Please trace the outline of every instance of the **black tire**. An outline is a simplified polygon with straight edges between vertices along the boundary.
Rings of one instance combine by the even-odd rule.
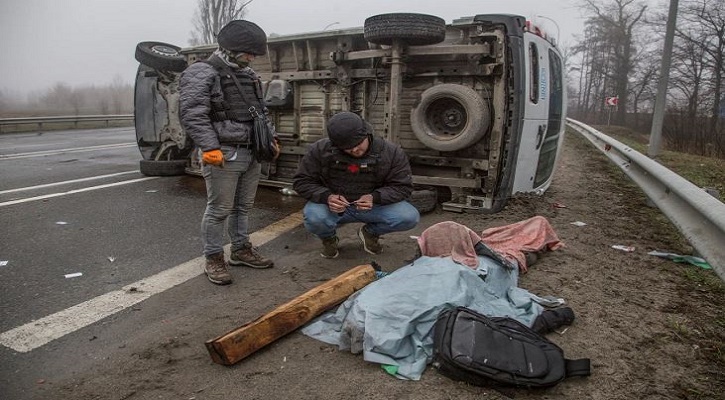
[[[180,47],[165,43],[159,42],[139,42],[136,47],[135,57],[138,62],[147,66],[160,70],[177,72],[181,72],[186,68],[187,64],[185,57],[179,53]]]
[[[422,93],[420,103],[411,111],[411,126],[418,140],[431,149],[442,151],[454,151],[466,148],[481,140],[489,129],[491,116],[488,105],[476,91],[466,86],[454,84],[440,84],[427,89]]]
[[[364,23],[364,37],[366,41],[376,44],[391,45],[394,39],[400,39],[405,43],[409,45],[428,45],[442,42],[445,38],[446,25],[444,20],[436,16],[423,14],[405,13],[391,13],[372,16],[366,19]]]
[[[430,189],[417,189],[412,192],[409,202],[422,214],[432,211],[436,208],[438,202],[437,197],[437,191]]]
[[[150,176],[176,176],[185,174],[185,168],[187,164],[188,160],[170,160],[166,161],[146,160],[140,160],[140,171],[143,175]]]

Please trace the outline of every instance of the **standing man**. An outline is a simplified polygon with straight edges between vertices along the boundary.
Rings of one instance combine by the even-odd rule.
[[[305,228],[322,240],[322,258],[335,258],[339,255],[336,229],[339,225],[358,221],[364,224],[358,231],[364,250],[372,254],[380,254],[383,249],[378,237],[390,232],[409,230],[416,226],[420,217],[418,210],[407,201],[413,189],[411,170],[407,156],[399,146],[379,137],[374,137],[371,125],[352,112],[341,112],[330,118],[327,125],[328,138],[324,138],[311,145],[301,162],[294,178],[293,187],[297,193],[308,200],[303,210]]]
[[[253,156],[250,146],[250,139],[253,134],[253,117],[250,111],[252,106],[259,110],[264,110],[260,79],[248,65],[256,56],[266,54],[266,33],[254,23],[244,20],[232,20],[220,30],[217,37],[219,47],[207,60],[190,65],[181,75],[179,86],[180,94],[180,117],[183,128],[202,152],[202,172],[205,180],[207,193],[207,205],[201,223],[203,251],[206,258],[205,273],[211,282],[222,285],[231,283],[232,279],[223,252],[223,240],[225,224],[231,241],[231,253],[228,264],[256,268],[268,268],[273,266],[273,262],[259,253],[249,241],[248,216],[252,208],[261,171],[261,165]]]

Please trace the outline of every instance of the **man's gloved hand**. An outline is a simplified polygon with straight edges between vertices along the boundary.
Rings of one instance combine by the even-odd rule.
[[[202,157],[203,164],[207,164],[219,166],[223,166],[224,162],[224,158],[223,153],[218,149],[203,152]]]

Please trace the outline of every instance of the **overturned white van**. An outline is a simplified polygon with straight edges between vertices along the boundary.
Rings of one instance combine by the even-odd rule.
[[[282,143],[282,154],[275,162],[263,164],[263,185],[288,186],[308,145],[325,136],[327,118],[342,110],[356,112],[373,125],[376,134],[401,145],[409,157],[417,189],[412,200],[421,211],[429,211],[441,202],[443,210],[460,211],[498,212],[512,195],[521,192],[543,193],[550,184],[563,139],[566,108],[562,59],[554,43],[519,15],[479,15],[457,19],[448,24],[438,17],[423,14],[397,13],[377,15],[366,19],[364,27],[268,38],[267,54],[256,58],[252,66],[262,76],[265,101]],[[142,155],[141,170],[146,175],[169,175],[199,172],[198,153],[180,125],[178,111],[178,77],[188,64],[205,59],[217,47],[213,45],[182,49],[162,42],[142,42],[137,45],[136,58],[140,63],[136,80],[135,121],[138,143]]]

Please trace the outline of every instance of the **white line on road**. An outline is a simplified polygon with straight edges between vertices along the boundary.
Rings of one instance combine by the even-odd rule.
[[[0,160],[5,160],[23,158],[38,157],[59,154],[80,152],[107,149],[132,147],[137,146],[137,143],[120,143],[118,144],[114,144],[93,146],[74,148],[58,149],[24,153],[18,153],[6,155],[0,155]]]
[[[8,201],[0,203],[0,207],[46,199],[84,192],[117,186],[140,182],[158,178],[159,177],[147,177],[124,181],[89,187],[62,192],[48,194],[27,198]]]
[[[125,286],[119,290],[110,292],[56,313],[5,332],[0,335],[0,344],[19,352],[28,352],[41,346],[134,305],[154,295],[162,292],[187,281],[201,274],[203,270],[204,257],[199,257],[144,279]],[[300,225],[302,221],[302,212],[297,212],[258,231],[251,234],[250,239],[256,246],[260,246]],[[229,244],[224,249],[229,252]]]
[[[52,183],[19,188],[0,191],[0,195],[10,193],[22,191],[34,190],[44,188],[68,184],[83,182],[111,177],[140,172],[139,170],[134,170],[132,171],[128,171],[110,174],[89,177]]]

